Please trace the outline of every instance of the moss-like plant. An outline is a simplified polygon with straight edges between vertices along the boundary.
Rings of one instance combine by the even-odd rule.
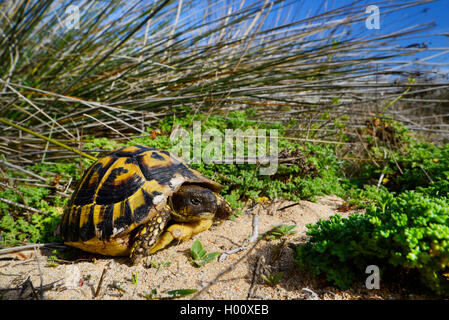
[[[432,197],[415,191],[406,191],[396,196],[392,193],[387,193],[378,201],[368,207],[365,214],[361,213],[351,215],[347,218],[342,218],[338,215],[332,217],[328,220],[320,220],[317,224],[307,226],[310,239],[306,244],[297,247],[296,259],[301,269],[310,271],[313,276],[325,275],[327,280],[342,288],[348,288],[357,280],[361,281],[365,274],[365,269],[368,265],[377,264],[383,273],[401,270],[405,272],[418,274],[422,283],[438,294],[449,296],[449,281],[445,275],[449,270],[449,199]]]

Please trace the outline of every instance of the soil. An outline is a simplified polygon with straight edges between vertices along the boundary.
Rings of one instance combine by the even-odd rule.
[[[0,299],[34,299],[39,298],[42,283],[42,298],[51,300],[80,299],[139,299],[172,297],[166,291],[185,289],[197,289],[196,293],[180,298],[185,299],[277,299],[281,300],[302,299],[323,299],[327,300],[354,299],[434,299],[433,295],[418,293],[395,284],[380,282],[380,289],[367,289],[364,283],[357,284],[349,290],[340,290],[326,283],[321,279],[313,279],[307,274],[300,272],[294,259],[295,246],[307,240],[306,231],[306,224],[316,222],[320,219],[326,219],[337,213],[345,217],[355,212],[344,208],[344,201],[336,196],[321,197],[317,202],[301,201],[297,203],[291,201],[265,202],[246,210],[234,220],[228,220],[206,231],[183,243],[173,245],[151,256],[150,262],[133,267],[127,257],[110,257],[88,254],[76,249],[63,250],[71,253],[72,258],[52,264],[52,250],[45,248],[17,252],[0,256]],[[216,259],[201,267],[195,267],[190,258],[190,248],[195,240],[199,240],[207,252],[226,252],[240,247],[253,233],[253,214],[258,216],[258,234],[263,234],[278,225],[296,225],[294,234],[280,239],[262,240],[247,244],[245,249],[227,255],[223,261]],[[262,279],[261,274],[274,275],[283,273],[277,284],[270,285]]]

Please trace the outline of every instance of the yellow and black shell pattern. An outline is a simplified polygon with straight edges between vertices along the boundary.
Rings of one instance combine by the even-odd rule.
[[[62,217],[60,233],[64,241],[72,244],[81,243],[107,243],[113,239],[128,234],[137,227],[148,222],[166,205],[168,197],[178,190],[183,183],[193,183],[205,186],[218,193],[222,188],[220,184],[207,178],[197,171],[193,169],[177,157],[167,151],[163,151],[153,148],[137,145],[121,148],[96,161],[85,173],[79,183]],[[110,245],[116,243],[112,241]]]

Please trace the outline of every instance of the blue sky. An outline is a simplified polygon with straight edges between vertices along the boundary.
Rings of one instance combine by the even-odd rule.
[[[399,26],[406,26],[413,23],[422,23],[434,21],[436,25],[433,29],[431,33],[440,33],[444,32],[449,33],[449,0],[438,0],[436,1],[394,12],[384,16],[381,4],[380,7],[381,28],[378,32],[388,31]],[[353,0],[329,0],[327,5],[327,9],[323,6],[323,2],[319,0],[299,0],[293,1],[296,9],[294,15],[290,14],[289,21],[300,19],[312,15],[316,12],[328,11],[337,8],[353,3]],[[433,46],[449,47],[449,37],[433,37],[429,38],[428,34],[419,39],[427,43],[431,42]],[[365,7],[369,5],[378,3],[380,1],[369,1],[363,0],[356,3]],[[392,3],[408,2],[406,1],[389,1]]]
[[[352,26],[351,30],[360,36],[380,36],[421,24],[434,22],[435,26],[429,30],[414,34],[392,42],[393,46],[405,47],[416,44],[420,46],[424,45],[433,50],[418,53],[413,56],[404,56],[399,59],[414,61],[418,59],[425,59],[433,55],[437,56],[424,61],[428,63],[448,64],[433,67],[444,73],[449,73],[449,67],[449,0],[438,0],[420,5],[403,9],[389,13],[391,6],[402,4],[412,4],[416,0],[326,0],[285,0],[286,7],[280,11],[272,10],[265,22],[265,27],[270,29],[278,20],[278,25],[304,20],[315,15],[346,6],[355,5],[357,9],[354,14],[365,13],[366,7],[370,5],[378,5],[380,12],[380,29],[367,30],[364,21]],[[261,6],[265,0],[245,0],[245,7],[254,4]],[[240,1],[223,0],[226,4],[233,3],[235,10],[240,6]],[[196,0],[198,4],[207,4],[208,0]],[[448,33],[448,36],[440,35],[442,33]],[[440,55],[444,50],[448,52]]]
[[[393,44],[403,47],[414,44],[424,44],[429,48],[446,48],[446,50],[431,51],[420,53],[413,58],[409,57],[408,59],[421,59],[449,50],[449,0],[439,0],[387,14],[382,14],[389,9],[382,9],[384,4],[379,4],[380,12],[380,30],[368,30],[361,24],[359,32],[376,33],[379,35],[386,34],[392,31],[402,29],[406,27],[433,21],[435,25],[432,29],[394,42]],[[301,19],[318,12],[322,12],[327,11],[353,3],[355,1],[349,0],[331,0],[327,1],[327,8],[324,7],[323,1],[317,0],[298,0],[293,4],[296,7],[294,15],[287,18],[291,21]],[[449,73],[449,51],[448,52],[425,61],[427,62],[444,63],[448,65],[435,67],[443,73]],[[363,7],[380,2],[374,1],[361,0],[356,2]],[[401,3],[405,3],[408,1],[389,1],[393,4]],[[447,36],[437,34],[441,33],[447,33]],[[406,57],[401,59],[407,59]]]

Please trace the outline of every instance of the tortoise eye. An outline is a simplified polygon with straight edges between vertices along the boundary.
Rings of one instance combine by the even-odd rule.
[[[194,205],[198,205],[202,202],[201,201],[200,199],[196,197],[192,197],[190,200],[190,202]]]

